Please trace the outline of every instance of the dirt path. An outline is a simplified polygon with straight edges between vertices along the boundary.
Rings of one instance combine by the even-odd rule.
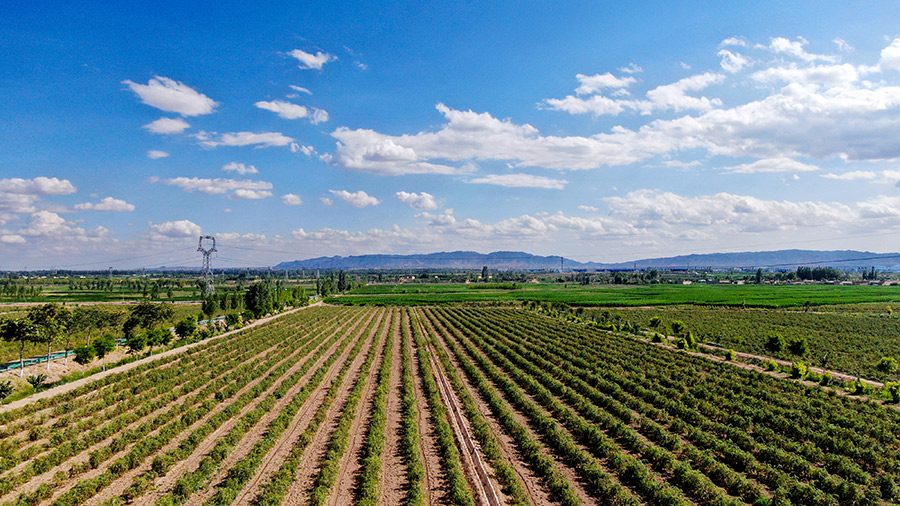
[[[327,411],[324,419],[300,460],[294,480],[284,497],[282,504],[291,505],[299,505],[308,503],[309,492],[314,483],[320,463],[326,453],[331,434],[335,430],[339,416],[352,390],[353,379],[357,377],[371,347],[380,345],[377,338],[380,329],[377,324],[372,329],[367,339],[366,345],[361,349],[348,370],[332,403]],[[373,367],[369,372],[369,382],[371,382],[372,374],[377,370]],[[380,358],[382,353],[378,352],[376,359]]]
[[[584,482],[580,477],[578,471],[558,457],[551,449],[547,447],[542,437],[534,429],[529,419],[510,403],[504,391],[486,374],[460,343],[458,338],[448,332],[442,336],[446,339],[453,339],[461,349],[463,353],[483,375],[487,383],[495,390],[517,422],[526,429],[530,437],[538,443],[545,454],[554,456],[555,466],[561,475],[566,478],[579,500],[584,504],[593,504],[597,501],[587,492]],[[577,447],[585,451],[589,451],[573,439]],[[534,401],[528,393],[523,390],[523,395],[530,400]],[[550,416],[542,406],[535,402],[539,409]],[[560,425],[561,430],[567,430]]]
[[[499,493],[500,487],[497,482],[494,470],[487,464],[482,456],[478,443],[472,435],[472,429],[460,406],[461,402],[456,393],[452,388],[440,363],[430,345],[426,345],[426,349],[435,378],[442,400],[450,415],[450,425],[454,432],[459,449],[463,466],[477,501],[486,506],[499,506],[505,502]],[[428,336],[429,334],[425,327],[424,316],[418,319],[423,335]]]
[[[459,372],[458,376],[477,406],[479,411],[487,420],[492,432],[499,442],[500,450],[503,457],[512,467],[522,482],[531,504],[544,505],[554,504],[550,498],[549,494],[540,477],[535,474],[523,459],[514,441],[504,430],[490,408],[472,384],[460,365],[456,357],[452,354],[445,341],[447,333],[440,322],[428,321],[438,337],[437,341],[441,348],[447,355],[454,368]],[[433,325],[440,325],[440,330],[436,329]]]
[[[331,506],[340,506],[353,503],[356,496],[354,488],[357,474],[361,466],[361,461],[363,454],[362,448],[374,405],[373,396],[378,383],[378,372],[384,359],[384,352],[387,348],[392,346],[391,331],[397,316],[397,308],[390,308],[387,320],[384,325],[379,340],[380,349],[378,363],[373,363],[353,419],[350,431],[351,436],[346,451],[342,457],[337,478],[328,503]]]
[[[447,481],[442,471],[442,464],[431,415],[427,405],[427,399],[424,394],[423,378],[419,372],[419,363],[416,342],[410,337],[411,367],[414,377],[414,386],[417,403],[419,437],[422,449],[422,461],[425,478],[425,490],[428,505],[446,504],[448,498]],[[412,334],[409,328],[411,324],[407,316],[407,330]]]
[[[386,409],[385,440],[380,483],[380,505],[400,505],[404,497],[404,491],[406,467],[403,462],[400,446],[401,435],[401,382],[402,362],[400,341],[401,337],[401,319],[405,316],[402,310],[396,309],[395,317],[391,337],[392,354],[393,358],[391,368]]]
[[[175,448],[200,426],[204,424],[213,416],[222,411],[263,380],[275,369],[286,362],[291,361],[296,362],[264,392],[246,406],[235,416],[224,423],[205,438],[188,458],[176,464],[163,476],[157,479],[152,486],[155,490],[136,501],[142,503],[150,503],[167,491],[183,473],[193,469],[215,444],[220,437],[232,428],[243,415],[256,407],[256,405],[277,388],[285,380],[300,368],[307,357],[313,356],[324,343],[300,357],[301,346],[286,357],[273,364],[230,397],[229,402],[221,403],[199,420],[186,429],[159,450],[154,455],[163,454]],[[139,466],[121,476],[102,492],[86,504],[92,505],[101,504],[114,497],[120,496],[130,485],[135,478],[151,468],[153,454]],[[338,326],[328,336],[329,338],[343,326]],[[307,332],[301,339],[310,337]],[[329,349],[336,347],[336,342]]]
[[[230,331],[187,345],[141,359],[118,367],[110,368],[103,372],[40,392],[0,407],[0,413],[14,410],[41,400],[71,391],[81,386],[88,384],[112,374],[122,373],[161,358],[179,354],[190,349],[207,344],[210,340],[228,336],[246,329],[258,326],[283,316],[297,312],[312,307],[325,305],[320,301],[310,305],[290,310],[270,317],[257,320],[240,329]]]

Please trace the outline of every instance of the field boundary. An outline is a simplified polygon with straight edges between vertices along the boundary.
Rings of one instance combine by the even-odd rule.
[[[118,367],[109,368],[105,371],[68,383],[42,391],[0,407],[0,413],[11,411],[28,405],[43,399],[65,393],[103,378],[112,374],[121,373],[161,358],[179,354],[185,351],[207,343],[211,340],[232,335],[242,331],[274,320],[280,317],[300,311],[311,307],[324,306],[324,302],[320,301],[309,305],[300,307],[268,317],[256,320],[244,327],[213,336],[203,340],[160,353],[156,355],[152,355]]]

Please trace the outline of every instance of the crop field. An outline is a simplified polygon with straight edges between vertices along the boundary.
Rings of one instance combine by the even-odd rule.
[[[479,505],[610,504],[614,505],[885,504],[900,500],[899,411],[889,406],[661,347],[597,329],[510,308],[321,306],[308,308],[95,381],[0,414],[0,505],[150,504]]]
[[[882,357],[900,357],[900,316],[886,312],[883,304],[878,312],[871,308],[867,311],[815,311],[811,312],[749,309],[681,307],[633,308],[618,308],[607,312],[620,315],[624,319],[648,329],[652,317],[659,316],[663,326],[670,326],[673,321],[682,320],[700,341],[740,351],[789,360],[802,360],[811,365],[820,366],[825,364],[832,369],[881,381],[894,381],[900,378],[896,371],[890,372],[879,370],[877,364]],[[788,342],[794,339],[805,339],[810,349],[805,356],[793,355],[789,349],[774,351],[766,347],[769,338],[777,334],[782,335]]]
[[[681,305],[781,308],[824,305],[876,303],[900,305],[900,286],[785,285],[710,285],[704,284],[682,285],[598,285],[525,283],[509,284],[412,284],[372,285],[353,290],[348,294],[327,299],[330,303],[349,304],[415,305],[426,304],[512,302],[527,301],[557,302],[575,306],[600,306],[611,307]]]

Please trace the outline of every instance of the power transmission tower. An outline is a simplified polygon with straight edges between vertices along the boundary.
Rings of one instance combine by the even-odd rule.
[[[203,254],[203,267],[202,265],[204,284],[204,297],[208,297],[215,292],[213,276],[210,266],[210,257],[212,253],[217,252],[216,245],[216,241],[214,236],[200,236],[197,250]],[[211,241],[211,247],[207,248],[204,248],[204,240]]]

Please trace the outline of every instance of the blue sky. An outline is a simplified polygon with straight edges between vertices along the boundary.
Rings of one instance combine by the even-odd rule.
[[[196,236],[214,233],[220,243],[216,266],[270,265],[282,260],[339,254],[517,250],[589,260],[616,261],[683,253],[794,248],[899,251],[900,171],[900,33],[894,2],[759,2],[740,8],[718,2],[679,2],[672,5],[586,2],[312,3],[176,2],[147,4],[43,2],[10,6],[0,26],[0,269],[143,267],[197,264]]]

